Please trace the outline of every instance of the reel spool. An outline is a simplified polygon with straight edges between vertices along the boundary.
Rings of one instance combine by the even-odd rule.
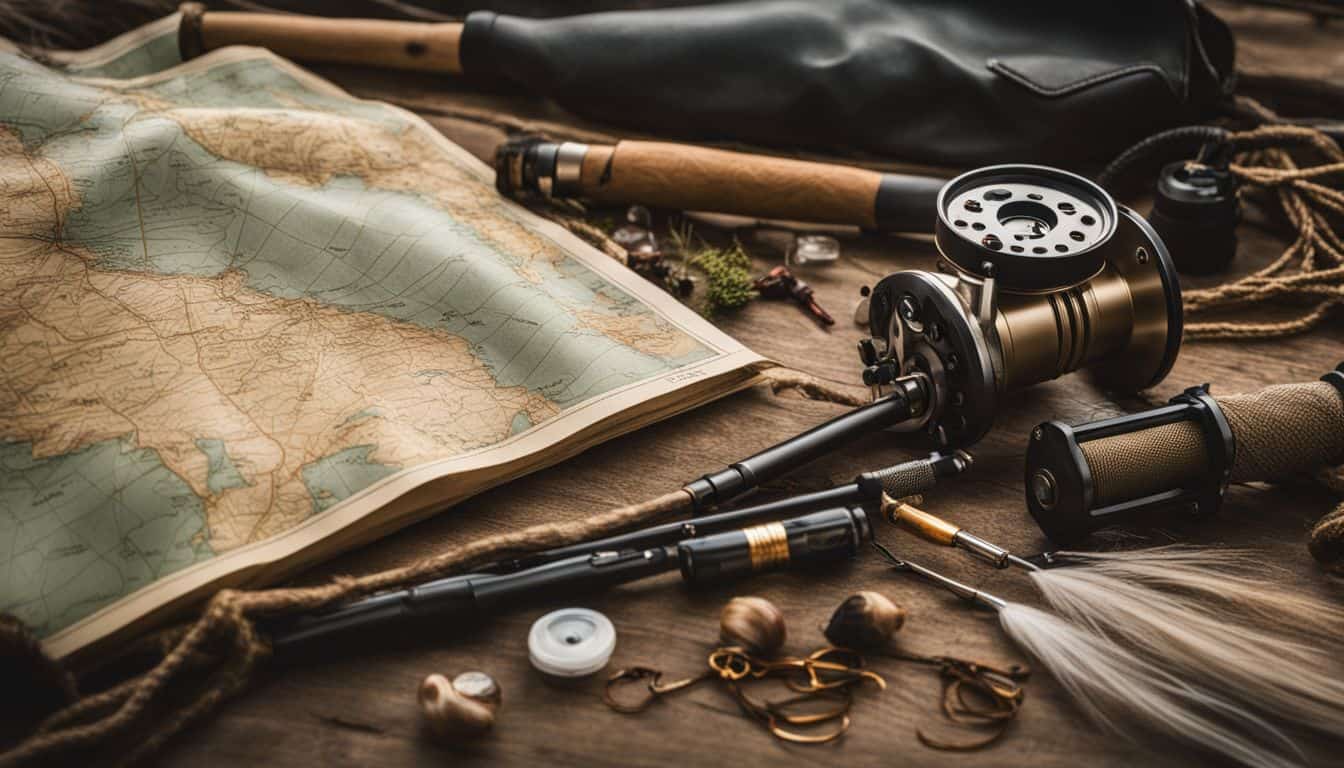
[[[989,431],[1002,395],[1085,367],[1102,389],[1127,393],[1153,386],[1166,377],[1179,351],[1182,332],[1182,305],[1176,271],[1161,239],[1141,216],[1114,201],[1102,188],[1080,176],[1044,166],[1000,165],[968,172],[947,183],[938,195],[935,241],[942,256],[939,273],[911,269],[888,275],[874,287],[869,298],[869,326],[874,337],[859,344],[866,382],[879,397],[886,386],[902,377],[923,373],[933,384],[927,416],[912,427],[926,430],[939,445],[968,445]]]
[[[1026,455],[1026,496],[1029,511],[1045,535],[1057,545],[1067,545],[1104,526],[1127,522],[1155,510],[1174,510],[1196,519],[1217,513],[1229,483],[1271,480],[1344,461],[1344,366],[1314,382],[1274,386],[1256,393],[1214,399],[1206,385],[1189,389],[1158,409],[1075,426],[1053,421],[1034,428]]]

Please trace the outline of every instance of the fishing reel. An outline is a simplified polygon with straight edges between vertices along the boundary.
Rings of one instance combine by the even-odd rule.
[[[1057,545],[1071,545],[1099,528],[1150,519],[1203,519],[1218,513],[1229,483],[1275,480],[1344,462],[1344,363],[1315,381],[1272,386],[1257,392],[1214,398],[1208,384],[1187,389],[1164,406],[1137,413],[1072,426],[1055,420],[1034,427],[1026,455],[1025,479],[1027,508],[1044,534]]]
[[[970,171],[948,182],[937,196],[935,241],[941,255],[938,272],[907,270],[888,275],[873,288],[869,298],[869,326],[872,337],[859,343],[864,381],[880,399],[891,386],[918,374],[928,379],[929,403],[921,417],[897,428],[925,430],[939,446],[972,444],[988,431],[1004,394],[1084,368],[1102,389],[1127,393],[1153,386],[1166,377],[1179,351],[1182,333],[1182,303],[1176,271],[1161,239],[1140,215],[1114,201],[1102,188],[1078,175],[1033,165],[1001,165]]]

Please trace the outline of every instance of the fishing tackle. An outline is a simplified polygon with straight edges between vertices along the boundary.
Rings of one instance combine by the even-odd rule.
[[[1212,689],[1206,679],[1187,679],[1129,649],[1094,629],[1083,627],[1042,610],[1009,601],[902,558],[874,540],[873,545],[897,570],[918,576],[978,606],[995,611],[1005,634],[1049,671],[1088,717],[1100,726],[1123,737],[1138,740],[1143,732],[1153,733],[1207,750],[1249,766],[1297,766],[1306,762],[1299,748],[1281,729],[1220,690]]]
[[[775,267],[767,274],[754,280],[753,287],[762,298],[775,299],[788,299],[794,302],[824,327],[834,325],[834,319],[816,300],[813,289],[805,282],[801,280],[786,266],[781,265]]]
[[[685,582],[696,586],[763,571],[852,557],[872,533],[863,509],[839,507],[780,521],[680,541],[676,544],[624,551],[600,551],[568,558],[518,572],[501,574],[472,574],[428,582],[408,589],[386,592],[292,620],[270,628],[272,647],[281,652],[320,638],[405,620],[430,619],[449,624],[523,599],[604,588],[679,569]]]
[[[824,631],[826,638],[835,645],[880,655],[897,660],[937,668],[942,685],[941,711],[949,721],[962,727],[990,728],[992,732],[969,741],[953,742],[931,737],[921,727],[915,730],[917,738],[928,747],[948,751],[968,751],[985,747],[1001,738],[1019,711],[1025,696],[1024,683],[1031,671],[1021,666],[1001,669],[979,662],[944,655],[928,656],[901,650],[893,644],[894,636],[904,623],[906,611],[877,591],[864,591],[850,596],[834,611]]]
[[[533,623],[528,634],[528,660],[546,681],[562,685],[585,680],[605,668],[616,647],[617,639],[615,627],[606,616],[594,610],[583,608],[564,608],[547,613]]]
[[[1197,160],[1168,163],[1159,173],[1154,191],[1154,206],[1148,217],[1154,228],[1168,245],[1180,274],[1206,275],[1225,271],[1235,255],[1237,246],[1236,227],[1241,217],[1236,180],[1224,159],[1221,163]]]
[[[517,571],[570,557],[602,551],[641,549],[675,542],[680,539],[707,535],[765,518],[800,513],[822,508],[879,502],[884,495],[896,498],[915,496],[933,488],[939,480],[960,474],[972,466],[973,460],[968,452],[958,450],[946,453],[933,452],[923,457],[860,474],[851,483],[820,491],[796,495],[766,503],[654,526],[627,533],[552,549],[483,568],[487,572],[497,573]]]
[[[1183,321],[1179,281],[1166,245],[1144,218],[1113,200],[1101,187],[1079,176],[1044,166],[1002,165],[973,170],[949,181],[673,144],[625,141],[608,146],[525,138],[507,143],[496,152],[497,187],[511,196],[581,197],[601,202],[633,201],[665,207],[854,225],[876,231],[934,231],[942,273],[908,269],[887,276],[870,291],[867,318],[872,337],[859,345],[864,381],[879,399],[888,388],[906,392],[914,376],[927,402],[897,428],[926,430],[939,446],[971,445],[989,430],[1001,395],[1086,367],[1103,389],[1133,393],[1163,380],[1179,352]]]
[[[623,140],[614,145],[556,142],[524,135],[504,143],[496,150],[496,186],[502,194],[513,198],[582,199],[604,204],[634,202],[655,207],[859,227],[872,232],[927,232],[934,218],[937,196],[947,179],[928,176],[886,173],[849,166],[797,160],[672,143]]]
[[[782,648],[787,637],[787,627],[782,612],[769,600],[755,596],[733,597],[720,612],[720,640],[726,645],[740,647],[753,654],[768,658],[775,656]]]
[[[1077,626],[1119,643],[1142,660],[1184,680],[1192,680],[1256,717],[1291,730],[1313,730],[1332,736],[1344,730],[1344,682],[1340,682],[1339,633],[1344,630],[1344,610],[1275,584],[1260,558],[1248,553],[1196,547],[1162,547],[1109,553],[1049,552],[1026,560],[965,532],[957,526],[904,502],[886,499],[881,510],[891,522],[933,543],[961,548],[999,568],[1019,567],[1058,615]]]
[[[672,682],[663,682],[663,671],[647,666],[630,667],[618,671],[608,678],[602,699],[612,709],[625,715],[641,712],[662,696],[686,689],[700,682],[717,679],[734,698],[743,712],[760,723],[777,739],[800,744],[821,744],[836,740],[849,729],[853,689],[869,681],[880,690],[886,690],[886,681],[881,675],[863,668],[863,658],[856,653],[843,648],[823,647],[805,657],[762,658],[740,647],[726,646],[715,649],[707,659],[708,670],[696,676]],[[752,697],[745,690],[746,683],[779,678],[797,695],[783,700],[763,701]],[[618,699],[614,691],[620,686],[645,682],[646,694],[632,703]],[[835,702],[832,707],[819,712],[811,708],[795,712],[796,707],[821,699]],[[835,722],[831,730],[819,733],[797,729],[810,728]]]
[[[881,512],[895,525],[902,527],[931,542],[961,549],[1001,569],[1013,566],[1028,570],[1039,570],[1039,566],[1020,557],[997,545],[971,533],[942,518],[927,512],[899,499],[884,497]]]
[[[1161,512],[1199,519],[1217,513],[1229,483],[1278,479],[1344,460],[1344,366],[1314,382],[1273,386],[1254,393],[1213,398],[1207,385],[1188,389],[1164,407],[1075,426],[1052,420],[1033,429],[1026,454],[1026,502],[1032,516],[1050,541],[1067,546],[1102,526],[1131,523],[1140,516]]]
[[[973,170],[947,183],[938,195],[935,240],[941,257],[939,273],[908,269],[888,275],[874,286],[869,297],[869,328],[874,337],[859,344],[865,382],[880,395],[888,384],[919,373],[931,380],[929,413],[920,426],[939,444],[969,445],[988,432],[1004,394],[1084,368],[1102,389],[1129,393],[1155,385],[1167,375],[1180,349],[1183,318],[1179,284],[1166,246],[1141,216],[1114,201],[1101,187],[1079,176],[1051,168],[1008,165]]]
[[[859,649],[866,649],[888,645],[897,631],[903,626],[907,611],[882,594],[874,591],[863,591],[850,596],[834,611],[824,631],[826,638],[837,646]]]

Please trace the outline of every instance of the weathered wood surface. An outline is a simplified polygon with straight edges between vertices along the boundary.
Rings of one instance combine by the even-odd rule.
[[[877,658],[872,665],[892,683],[884,694],[865,691],[857,697],[852,731],[837,743],[819,747],[785,746],[742,717],[728,695],[709,684],[668,699],[638,717],[612,713],[600,702],[601,683],[570,690],[549,688],[528,665],[525,634],[535,617],[567,603],[603,610],[615,623],[620,639],[611,667],[647,662],[676,676],[698,672],[717,635],[717,611],[734,594],[760,594],[778,603],[789,621],[788,651],[803,653],[823,644],[820,627],[843,597],[859,589],[879,589],[911,612],[899,642],[908,650],[1011,663],[1028,661],[1002,637],[994,618],[883,566],[869,555],[825,572],[775,574],[692,594],[672,575],[597,595],[517,607],[475,626],[444,625],[438,635],[344,646],[262,681],[208,724],[182,736],[164,760],[173,765],[409,765],[468,764],[628,766],[758,764],[776,760],[859,766],[944,764],[1112,765],[1186,763],[1191,756],[1157,745],[1130,745],[1105,736],[1079,716],[1047,674],[1032,679],[1023,713],[999,745],[981,752],[954,756],[919,746],[915,727],[950,736],[936,710],[938,681],[928,670]],[[478,536],[546,520],[569,520],[662,492],[841,412],[840,407],[754,389],[605,445],[574,460],[487,493],[409,529],[331,562],[302,580],[386,568]],[[975,470],[931,494],[926,507],[1017,551],[1030,554],[1046,546],[1022,504],[1022,455],[1029,428],[1044,419],[1086,420],[1144,406],[1142,401],[1115,402],[1076,374],[1010,397],[994,431],[975,448]],[[721,323],[728,332],[779,362],[843,383],[855,383],[859,369],[853,346],[862,333],[848,321],[859,289],[895,269],[932,265],[929,243],[890,238],[846,241],[841,264],[805,273],[821,301],[840,321],[832,331],[821,330],[790,303],[758,302]],[[1331,503],[1321,490],[1233,488],[1221,519],[1202,526],[1172,525],[1174,540],[1253,546],[1284,567],[1283,578],[1312,593],[1341,599],[1344,590],[1315,567],[1303,547],[1307,528]],[[1344,331],[1337,319],[1325,330],[1282,341],[1188,344],[1168,381],[1149,395],[1159,401],[1192,384],[1215,381],[1217,393],[1240,392],[1272,383],[1313,379],[1344,358]],[[421,729],[414,696],[418,682],[431,671],[451,675],[467,669],[485,669],[502,683],[505,700],[495,732],[463,748],[440,747]],[[391,97],[411,92],[438,128],[482,155],[502,136],[499,129],[449,117],[459,106],[489,103],[480,94],[427,93],[421,81],[331,70],[324,72],[362,95]],[[1031,600],[1031,589],[1016,573],[1001,573],[877,523],[879,540],[934,567],[1013,599]],[[920,453],[890,436],[874,436],[794,474],[787,489],[813,489]],[[1257,67],[1284,51],[1271,44],[1284,39],[1330,54],[1339,27],[1316,28],[1298,16],[1273,14],[1255,22],[1270,42],[1254,47]],[[1254,228],[1244,226],[1236,270],[1249,271],[1277,254],[1282,244]],[[782,257],[759,249],[756,266],[763,271]]]

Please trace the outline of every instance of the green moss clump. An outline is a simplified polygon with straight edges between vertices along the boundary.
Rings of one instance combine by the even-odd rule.
[[[730,248],[705,248],[690,258],[689,262],[703,271],[707,278],[703,313],[710,317],[722,312],[739,308],[757,296],[751,275],[751,260],[739,243],[735,242]]]

